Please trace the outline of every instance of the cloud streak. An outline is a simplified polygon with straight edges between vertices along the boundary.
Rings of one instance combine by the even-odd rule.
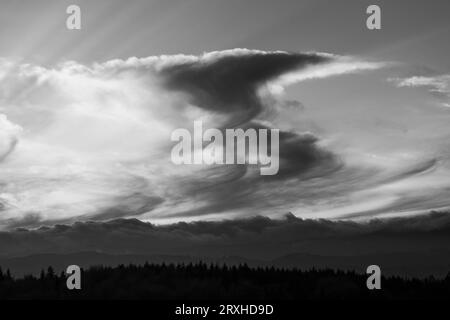
[[[389,80],[397,86],[400,87],[425,88],[432,94],[442,100],[442,106],[450,107],[450,75],[446,74],[441,75],[433,76],[416,76],[405,78],[393,78]]]

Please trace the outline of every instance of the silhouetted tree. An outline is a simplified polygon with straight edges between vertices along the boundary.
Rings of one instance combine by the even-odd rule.
[[[222,300],[231,299],[271,300],[326,299],[384,299],[450,299],[450,273],[443,279],[428,278],[424,279],[405,279],[398,277],[388,277],[382,279],[383,290],[367,290],[366,285],[367,275],[351,271],[325,270],[314,269],[306,271],[291,269],[268,267],[251,268],[246,265],[230,266],[208,265],[201,262],[196,264],[179,265],[169,264],[120,265],[116,267],[96,266],[82,271],[82,290],[67,290],[66,285],[66,276],[64,272],[56,274],[53,268],[49,267],[46,272],[42,271],[38,277],[28,275],[22,278],[13,278],[9,270],[4,273],[0,268],[0,299],[151,299],[155,300],[168,299],[218,299]]]

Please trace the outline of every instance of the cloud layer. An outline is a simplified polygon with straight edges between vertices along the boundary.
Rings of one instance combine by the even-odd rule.
[[[46,253],[59,254],[86,252],[119,255],[162,255],[166,261],[182,261],[191,257],[196,257],[233,263],[241,257],[248,261],[272,261],[279,266],[298,266],[333,267],[357,269],[363,272],[366,266],[374,263],[381,266],[384,274],[394,271],[396,275],[403,274],[426,275],[430,273],[443,277],[448,271],[449,258],[450,222],[448,212],[420,216],[379,220],[373,220],[363,224],[350,221],[339,221],[300,219],[290,214],[277,220],[259,216],[250,218],[209,222],[180,223],[158,226],[135,219],[122,219],[105,222],[79,222],[72,225],[59,225],[32,230],[22,228],[8,232],[0,232],[0,251],[4,258],[19,257]],[[42,266],[42,261],[55,262],[54,257],[40,255],[35,258],[34,263]],[[81,256],[69,256],[64,259],[66,263],[85,263]],[[91,263],[103,263],[96,256],[88,255]]]

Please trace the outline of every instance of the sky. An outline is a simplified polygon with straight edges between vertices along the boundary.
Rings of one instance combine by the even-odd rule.
[[[103,221],[118,218],[134,218],[160,224],[185,221],[237,219],[260,215],[279,218],[289,212],[300,218],[351,219],[357,221],[369,219],[421,214],[450,208],[449,122],[450,118],[449,1],[375,1],[381,7],[382,30],[366,29],[366,8],[370,1],[221,1],[217,0],[151,1],[0,1],[0,228],[33,227],[90,220]],[[192,128],[194,120],[202,120],[211,128],[275,128],[280,130],[280,172],[274,177],[263,177],[250,165],[220,166],[176,166],[170,162],[171,132],[177,128]],[[66,9],[71,3],[81,6],[82,30],[65,29]]]

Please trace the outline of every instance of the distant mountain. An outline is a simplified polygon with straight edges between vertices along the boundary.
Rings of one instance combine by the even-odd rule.
[[[80,252],[67,254],[41,254],[11,258],[0,258],[0,267],[4,270],[9,269],[14,276],[22,276],[26,274],[32,274],[37,275],[41,270],[45,270],[48,266],[52,266],[55,271],[59,273],[64,270],[68,265],[75,264],[85,268],[98,265],[111,266],[132,264],[141,265],[146,262],[153,263],[163,263],[170,264],[202,262],[232,265],[246,264],[251,267],[262,266],[271,266],[283,268],[297,268],[305,270],[314,268],[319,269],[330,268],[344,270],[350,270],[364,273],[367,266],[374,264],[380,265],[383,275],[395,275],[413,277],[425,277],[431,275],[438,277],[445,277],[450,270],[450,255],[441,255],[430,253],[398,253],[374,255],[346,256],[325,256],[301,253],[296,253],[285,255],[273,260],[262,260],[248,259],[238,256],[226,256],[219,258],[173,255],[147,255],[125,254],[118,255],[95,252]]]

